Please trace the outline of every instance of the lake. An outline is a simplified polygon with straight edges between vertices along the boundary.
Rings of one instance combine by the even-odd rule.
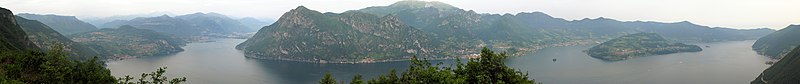
[[[592,58],[581,51],[591,47],[591,45],[546,48],[540,51],[523,56],[507,59],[506,64],[516,69],[529,72],[531,78],[546,84],[735,84],[748,83],[763,70],[770,66],[765,64],[768,58],[756,54],[750,47],[755,41],[735,41],[711,43],[700,43],[696,45],[709,47],[704,47],[704,52],[680,53],[636,58],[628,60],[613,62],[608,62]],[[185,51],[166,56],[155,56],[106,62],[112,74],[118,77],[129,75],[137,78],[141,73],[154,71],[159,67],[168,67],[166,75],[170,77],[187,77],[188,83],[195,84],[303,84],[316,83],[326,72],[330,72],[339,80],[350,80],[354,74],[362,74],[366,79],[373,78],[386,73],[393,69],[400,71],[407,69],[409,62],[404,61],[363,64],[322,64],[275,60],[252,59],[244,57],[242,52],[233,48],[246,39],[215,39],[215,42],[197,43],[191,43],[184,47]],[[454,63],[454,60],[443,60],[434,62]],[[558,59],[554,63],[553,59]]]

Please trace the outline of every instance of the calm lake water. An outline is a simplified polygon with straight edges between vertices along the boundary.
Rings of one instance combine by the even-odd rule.
[[[547,48],[535,53],[519,57],[513,57],[507,60],[507,65],[520,70],[529,72],[531,77],[546,84],[738,84],[747,83],[756,77],[763,70],[770,66],[763,63],[768,59],[757,54],[749,48],[755,41],[732,41],[726,42],[697,44],[701,46],[708,45],[712,47],[704,47],[704,51],[691,53],[681,53],[637,58],[629,60],[613,62],[607,62],[589,57],[581,51],[590,47],[592,45]],[[120,77],[126,75],[137,77],[143,72],[153,72],[159,67],[167,67],[167,77],[188,77],[188,83],[195,84],[304,84],[316,83],[326,72],[330,72],[339,80],[350,80],[354,74],[362,74],[366,78],[373,78],[386,73],[392,69],[403,70],[408,67],[409,62],[392,62],[365,64],[321,64],[274,60],[265,60],[247,58],[239,51],[233,47],[246,39],[216,39],[216,42],[200,43],[191,43],[184,47],[185,51],[172,55],[147,57],[108,62],[107,68],[111,69],[113,75]],[[435,61],[436,62],[453,63],[453,60]],[[554,58],[559,60],[553,62]]]

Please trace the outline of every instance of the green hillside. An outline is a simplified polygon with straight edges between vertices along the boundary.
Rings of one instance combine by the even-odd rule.
[[[764,55],[768,57],[775,58],[780,58],[791,51],[796,46],[800,45],[800,33],[800,25],[792,25],[770,34],[766,36],[759,38],[752,46],[753,50],[755,50],[759,54]]]
[[[619,37],[605,42],[590,48],[585,51],[588,55],[597,58],[609,61],[616,61],[629,59],[637,57],[656,55],[669,54],[683,52],[698,52],[703,50],[699,46],[695,45],[689,45],[681,43],[675,43],[667,40],[655,33],[637,33]]]
[[[800,57],[800,47],[796,47],[787,53],[784,57],[774,64],[765,70],[757,77],[750,83],[752,84],[791,84],[800,82],[800,73],[796,72],[800,70]]]
[[[107,28],[94,31],[74,34],[69,36],[73,41],[78,42],[82,44],[90,46],[96,49],[105,54],[108,54],[115,58],[124,58],[134,56],[148,56],[165,55],[183,51],[182,47],[187,43],[185,41],[173,36],[163,34],[152,30],[142,29],[135,28],[131,26],[121,26],[120,28],[112,29]]]
[[[93,57],[98,56],[102,58],[106,58],[104,57],[108,55],[103,55],[96,50],[88,46],[73,41],[50,28],[49,26],[35,20],[29,20],[22,17],[16,17],[16,21],[25,32],[28,36],[31,41],[39,47],[45,50],[49,50],[53,47],[57,45],[64,46],[64,52],[69,52],[70,59],[87,60]]]
[[[282,59],[313,62],[369,62],[376,59],[380,60],[405,59],[413,55],[428,56],[431,54],[436,54],[433,47],[424,43],[430,43],[429,35],[410,26],[405,25],[392,16],[379,17],[369,14],[353,11],[347,12],[340,14],[324,14],[301,6],[286,13],[275,23],[269,26],[262,28],[256,35],[236,47],[254,56],[248,57]]]

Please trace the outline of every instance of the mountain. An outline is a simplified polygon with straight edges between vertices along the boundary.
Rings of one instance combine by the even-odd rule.
[[[775,31],[766,28],[741,30],[726,28],[709,27],[705,26],[697,25],[687,21],[672,23],[633,21],[620,21],[602,17],[594,19],[585,18],[587,19],[569,21],[559,18],[553,17],[541,12],[526,12],[514,14],[478,14],[470,10],[469,11],[448,5],[444,3],[435,1],[422,1],[408,0],[404,1],[400,1],[388,6],[375,6],[357,10],[364,12],[379,15],[396,14],[402,21],[422,30],[446,34],[451,33],[472,33],[460,31],[470,31],[478,33],[482,31],[474,31],[475,29],[482,30],[493,30],[497,27],[495,23],[503,23],[504,28],[521,27],[516,29],[524,29],[528,32],[535,32],[548,35],[557,35],[561,37],[568,37],[572,39],[579,38],[596,38],[598,37],[611,38],[633,33],[644,32],[653,32],[658,33],[670,39],[693,42],[710,42],[754,39]],[[436,30],[449,29],[442,32]]]
[[[181,40],[176,37],[156,32],[152,30],[144,29],[140,29],[126,25],[125,25],[118,28],[113,29],[109,28],[100,29],[95,31],[79,33],[71,35],[69,35],[73,41],[88,45],[101,52],[106,53],[111,55],[115,58],[126,58],[132,56],[151,56],[172,54],[178,52],[183,51],[182,47],[187,43],[183,40]]]
[[[399,20],[408,25],[423,31],[428,32],[437,40],[441,40],[445,43],[438,46],[447,46],[452,49],[439,49],[442,50],[454,50],[452,51],[441,51],[451,53],[451,56],[471,54],[478,53],[482,47],[487,46],[486,44],[498,43],[498,45],[488,45],[489,46],[495,46],[506,48],[515,43],[533,43],[530,41],[515,41],[495,40],[506,38],[503,36],[480,36],[481,37],[489,37],[487,38],[479,38],[479,33],[480,34],[501,35],[512,35],[513,32],[506,32],[510,30],[514,32],[515,28],[493,30],[491,29],[480,29],[484,27],[505,26],[516,26],[514,25],[503,25],[503,23],[492,23],[488,21],[484,21],[480,14],[478,14],[473,11],[466,11],[445,3],[434,1],[429,2],[425,1],[416,1],[408,0],[397,2],[388,6],[376,6],[364,8],[359,10],[354,10],[380,16],[392,15],[398,17]],[[514,46],[514,49],[526,49],[521,46]],[[525,37],[523,36],[516,36],[508,38],[521,37]],[[481,31],[489,30],[489,32],[481,32]],[[492,37],[502,37],[504,38],[490,38]],[[506,50],[504,49],[494,49],[497,50]],[[532,45],[523,45],[526,46],[534,46]],[[527,39],[519,39],[522,40],[529,40]]]
[[[671,23],[644,21],[621,21],[603,17],[591,19],[569,20],[553,17],[542,12],[525,12],[514,14],[479,14],[474,11],[461,9],[445,3],[434,1],[425,1],[405,0],[386,6],[375,6],[339,13],[300,12],[306,9],[302,6],[284,14],[276,23],[263,28],[252,38],[237,47],[246,52],[269,56],[285,56],[291,54],[306,55],[310,52],[300,52],[303,48],[281,42],[291,42],[300,43],[315,42],[315,39],[294,39],[301,37],[323,38],[320,36],[345,35],[362,36],[353,32],[337,33],[330,31],[314,30],[302,31],[298,30],[286,31],[291,28],[342,28],[336,32],[350,31],[350,28],[356,28],[361,33],[375,32],[375,30],[365,31],[362,26],[383,25],[369,22],[361,23],[354,23],[358,21],[375,21],[368,19],[362,19],[342,18],[342,16],[381,17],[388,17],[397,18],[398,24],[410,26],[409,28],[414,28],[424,34],[428,42],[420,42],[421,50],[430,50],[426,57],[439,57],[444,59],[448,58],[465,56],[479,52],[480,47],[487,47],[504,52],[508,52],[511,56],[517,56],[536,51],[543,48],[550,47],[586,44],[593,44],[612,39],[622,36],[642,32],[650,32],[658,34],[666,40],[681,42],[709,42],[751,40],[775,31],[767,28],[758,29],[737,29],[702,26],[687,21]],[[336,54],[326,58],[336,58],[344,61],[358,59],[350,54]],[[294,60],[301,59],[313,59],[310,61],[319,61],[319,57],[314,54],[304,58],[293,58],[279,57],[277,58]],[[342,45],[335,48],[342,48],[359,47],[365,45]],[[388,57],[380,55],[369,55],[368,57]],[[272,49],[258,49],[253,45]],[[308,33],[312,31],[325,33]],[[328,46],[324,48],[334,48],[334,46]],[[317,46],[313,49],[322,49]],[[346,39],[353,39],[356,37],[350,37]],[[294,47],[293,51],[288,49]],[[348,51],[337,53],[348,53]],[[359,37],[366,39],[373,38]],[[370,14],[363,15],[358,13]]]
[[[190,22],[185,20],[176,18],[166,15],[161,15],[163,16],[153,17],[141,17],[129,20],[118,20],[103,24],[103,28],[104,27],[118,28],[125,25],[129,25],[138,28],[147,29],[159,32],[181,36],[189,36],[206,34],[210,32],[210,29],[206,29],[206,27],[198,27]]]
[[[791,50],[781,59],[777,62],[768,68],[763,71],[759,76],[752,81],[751,80],[751,84],[794,84],[800,82],[800,73],[797,72],[800,71],[800,58],[800,47],[796,47]]]
[[[256,31],[265,26],[266,26],[270,25],[272,21],[268,22],[259,20],[255,18],[249,17],[245,17],[247,18],[243,18],[236,20],[246,26],[252,30],[256,30]]]
[[[586,18],[581,20],[573,20],[569,21],[561,18],[556,18],[541,12],[526,12],[514,14],[479,14],[471,10],[464,10],[445,3],[434,1],[427,1],[405,0],[386,6],[374,6],[361,9],[355,10],[380,16],[387,15],[396,15],[402,22],[426,32],[430,32],[434,34],[434,38],[450,40],[448,42],[457,42],[452,46],[459,45],[483,45],[498,50],[504,50],[513,54],[522,54],[520,53],[513,53],[519,51],[524,52],[535,51],[544,47],[560,46],[591,43],[602,41],[629,34],[644,32],[650,32],[657,33],[668,39],[680,42],[709,42],[751,40],[765,35],[775,31],[773,30],[764,28],[758,29],[736,29],[704,26],[695,24],[687,21],[671,23],[644,21],[620,21],[609,18],[602,17],[593,19]],[[476,49],[473,47],[460,47],[463,49]],[[477,51],[471,50],[472,53]]]
[[[312,62],[328,63],[357,62],[371,62],[375,60],[382,61],[380,60],[406,59],[414,55],[421,56],[433,56],[439,53],[432,47],[437,47],[433,43],[428,34],[410,26],[404,24],[396,17],[391,15],[380,17],[370,14],[354,11],[350,11],[339,14],[327,13],[325,14],[300,6],[283,14],[281,18],[273,24],[265,27],[258,31],[255,36],[240,44],[236,48],[244,51],[248,57],[274,59],[279,59]]]
[[[214,32],[223,33],[227,33],[240,32],[238,33],[247,32],[252,32],[257,30],[258,29],[249,28],[245,25],[241,23],[237,20],[232,19],[224,15],[216,13],[210,12],[212,13],[201,13],[197,13],[178,16],[174,17],[177,18],[182,19],[190,22],[198,27],[209,27],[210,31]]]
[[[780,58],[791,51],[790,49],[792,49],[800,45],[800,33],[800,25],[791,25],[778,31],[765,36],[758,39],[752,46],[753,50],[755,50],[759,54],[764,55],[768,57],[775,58]]]
[[[25,18],[17,16],[16,21],[25,32],[29,40],[33,42],[36,46],[45,50],[52,50],[49,48],[55,47],[55,45],[62,45],[64,52],[68,52],[71,59],[82,60],[86,60],[90,59],[95,56],[97,56],[104,59],[106,55],[101,55],[101,53],[91,47],[73,41],[57,32],[47,25],[35,20],[29,20]]]
[[[83,20],[89,23],[98,27],[99,28],[117,28],[115,27],[106,27],[100,26],[106,23],[118,20],[128,20],[133,19],[139,17],[154,17],[164,15],[175,15],[169,12],[153,12],[151,13],[141,14],[123,15],[117,15],[106,17],[96,17],[80,18]]]
[[[737,29],[702,26],[686,21],[671,23],[656,22],[648,21],[650,22],[636,21],[620,21],[603,17],[595,19],[587,19],[572,21],[573,27],[582,30],[578,33],[589,33],[593,36],[618,36],[619,34],[623,34],[639,32],[653,32],[664,36],[665,38],[683,42],[711,42],[728,41],[747,40],[756,39],[767,34],[774,32],[774,30],[765,28],[755,29]]]
[[[605,42],[590,48],[587,50],[585,52],[592,57],[609,61],[616,61],[629,59],[637,57],[668,54],[683,52],[698,52],[703,50],[699,46],[695,45],[686,45],[688,44],[670,42],[659,35],[655,33],[637,33],[619,37]]]
[[[47,25],[59,33],[66,35],[74,34],[75,33],[86,32],[95,30],[99,29],[97,27],[91,24],[85,22],[78,19],[74,16],[49,15],[43,15],[35,14],[24,13],[16,15],[24,18],[38,21]]]
[[[35,50],[39,50],[39,48],[35,46],[35,44],[29,40],[25,32],[19,25],[16,20],[16,17],[10,10],[0,7],[0,44],[0,50],[3,51],[14,51]]]
[[[155,17],[140,17],[129,20],[118,20],[106,23],[100,27],[108,27],[115,28],[124,25],[129,25],[137,28],[148,29],[163,33],[170,34],[182,37],[243,37],[242,33],[252,32],[256,30],[248,27],[236,20],[227,17],[227,16],[215,13],[196,13],[190,14],[177,16],[173,17],[166,15]]]

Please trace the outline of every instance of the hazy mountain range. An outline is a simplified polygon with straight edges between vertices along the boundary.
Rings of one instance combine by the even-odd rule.
[[[164,15],[155,17],[138,17],[133,19],[127,20],[117,20],[102,24],[100,27],[109,28],[115,28],[124,25],[130,25],[138,28],[154,30],[154,31],[181,36],[201,36],[224,37],[230,37],[233,35],[239,35],[243,33],[253,32],[264,25],[269,24],[269,23],[257,20],[251,19],[245,19],[241,20],[233,19],[221,14],[215,13],[195,13],[193,14],[181,15],[173,17],[168,15]],[[244,21],[245,23],[239,22]]]
[[[117,20],[128,20],[133,19],[139,17],[154,17],[164,15],[175,15],[175,14],[168,12],[154,12],[150,13],[140,14],[122,15],[117,15],[106,17],[94,17],[82,18],[80,19],[96,26],[99,26],[105,23],[106,23]],[[104,27],[99,27],[102,28]]]
[[[16,15],[22,17],[29,19],[38,21],[48,25],[49,26],[51,26],[51,28],[59,33],[66,35],[68,35],[76,33],[84,32],[96,30],[98,29],[97,27],[91,24],[82,21],[73,16],[50,15],[41,15],[35,14],[24,13],[20,14]]]
[[[401,1],[388,6],[376,6],[340,13],[321,13],[301,6],[286,13],[274,24],[264,27],[254,36],[236,47],[254,56],[249,57],[289,59],[287,60],[302,60],[316,62],[327,61],[342,62],[402,59],[415,55],[422,57],[438,59],[443,58],[454,58],[476,53],[480,47],[488,47],[518,55],[547,47],[597,43],[624,35],[642,32],[650,32],[660,34],[666,39],[679,42],[708,42],[750,40],[755,39],[775,31],[770,29],[737,29],[701,26],[686,21],[674,23],[631,21],[620,21],[608,18],[585,19],[568,21],[563,19],[553,17],[541,12],[537,12],[510,14],[479,14],[474,11],[461,9],[441,2],[413,1]],[[394,34],[374,33],[376,32],[411,32],[420,37],[407,35],[399,37],[385,36]],[[389,17],[396,18],[399,22],[385,25],[384,20],[373,20],[375,17]],[[392,40],[410,40],[418,46],[389,46],[404,43]],[[387,41],[393,41],[384,44],[370,45],[372,42]],[[378,51],[392,48],[399,50],[405,50],[405,52],[391,51]],[[388,27],[392,30],[379,30],[379,27]],[[402,26],[409,26],[415,29],[406,29]],[[335,51],[315,51],[317,50],[337,50]],[[365,13],[370,15],[360,14]]]

